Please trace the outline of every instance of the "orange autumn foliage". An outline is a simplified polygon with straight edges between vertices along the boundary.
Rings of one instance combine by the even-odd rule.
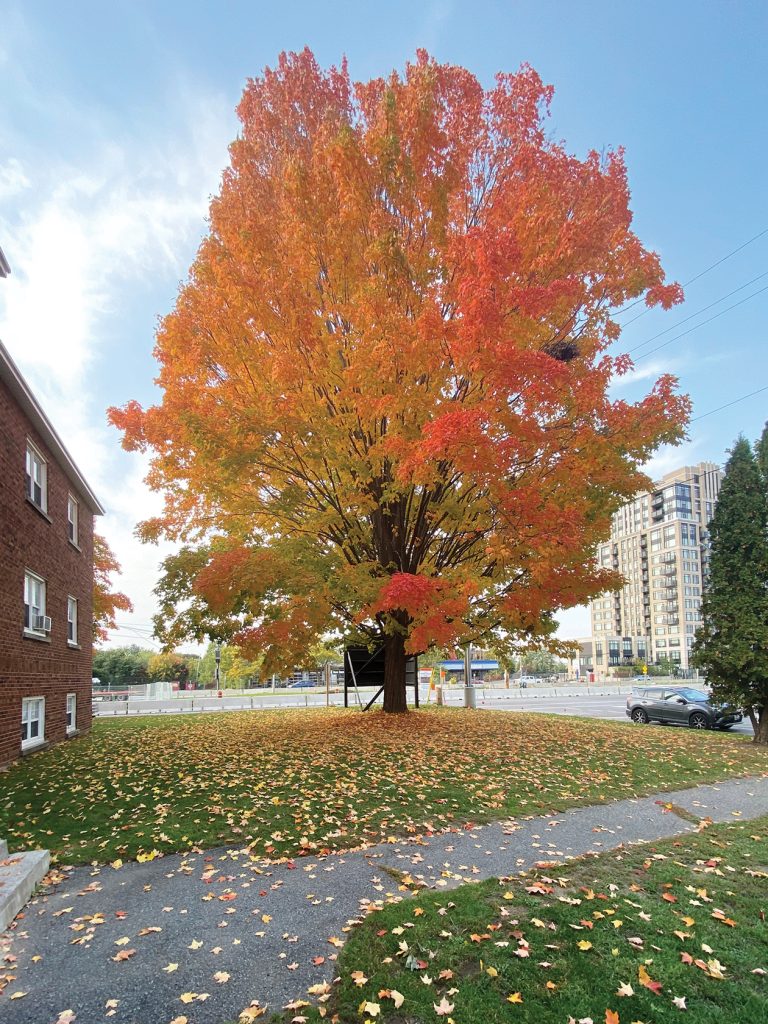
[[[112,590],[112,573],[120,573],[120,566],[106,540],[98,534],[94,534],[93,541],[94,592],[93,599],[93,638],[96,643],[105,641],[108,635],[107,630],[116,628],[115,615],[117,611],[133,611],[133,606],[127,595]]]
[[[165,632],[174,642],[205,627],[206,616],[238,615],[237,643],[246,651],[260,648],[268,671],[301,657],[303,645],[331,629],[386,641],[390,666],[384,707],[404,708],[403,652],[465,642],[535,641],[552,634],[552,612],[580,603],[617,582],[591,559],[617,507],[645,484],[640,467],[661,443],[679,441],[690,405],[665,375],[640,402],[611,401],[608,384],[633,366],[628,357],[607,354],[620,332],[612,313],[637,295],[666,307],[682,298],[678,285],[666,285],[659,260],[633,234],[623,153],[575,157],[546,137],[545,122],[552,91],[529,66],[499,77],[488,91],[464,68],[438,63],[421,51],[403,74],[356,84],[343,67],[323,72],[307,50],[281,57],[277,67],[248,83],[238,110],[243,127],[210,214],[210,227],[173,311],[161,322],[156,345],[162,401],[146,411],[134,402],[110,413],[127,447],[153,453],[149,484],[165,493],[165,515],[143,527],[145,536],[188,540],[183,587],[166,578]],[[185,586],[196,610],[193,619],[182,609]]]

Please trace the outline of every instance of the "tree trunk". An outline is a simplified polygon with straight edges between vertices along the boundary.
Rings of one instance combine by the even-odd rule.
[[[399,633],[386,637],[385,645],[384,698],[383,711],[391,713],[402,713],[407,711],[406,692],[406,669],[405,638]]]
[[[750,715],[755,733],[753,742],[757,744],[768,745],[768,706],[762,706],[757,709],[757,719],[756,721],[754,713]]]

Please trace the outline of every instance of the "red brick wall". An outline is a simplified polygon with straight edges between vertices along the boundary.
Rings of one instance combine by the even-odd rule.
[[[66,694],[77,693],[77,728],[81,734],[91,728],[93,545],[93,515],[82,496],[65,475],[2,381],[0,381],[0,766],[12,761],[21,754],[21,703],[23,697],[45,697],[45,738],[50,744],[66,739]],[[46,580],[46,614],[52,618],[52,628],[45,641],[24,637],[24,570],[29,570]],[[27,439],[31,440],[47,460],[47,518],[26,499],[25,460]],[[67,645],[67,596],[78,600],[78,649]],[[79,501],[78,550],[68,539],[67,502],[69,493]]]

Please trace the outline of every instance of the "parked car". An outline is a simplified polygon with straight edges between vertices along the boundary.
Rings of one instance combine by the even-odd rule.
[[[710,696],[701,690],[686,686],[635,686],[627,699],[626,714],[634,723],[643,724],[654,721],[664,724],[677,724],[699,729],[729,729],[743,718],[741,711],[712,703]]]
[[[309,680],[303,679],[289,684],[289,688],[314,688],[317,684]]]

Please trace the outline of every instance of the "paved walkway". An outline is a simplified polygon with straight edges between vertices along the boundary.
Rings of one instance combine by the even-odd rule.
[[[690,831],[696,826],[656,803],[669,800],[698,816],[724,821],[768,815],[768,778],[751,778],[565,812],[559,815],[490,825],[376,846],[363,851],[274,865],[252,860],[246,851],[231,849],[170,856],[143,864],[76,868],[27,906],[25,915],[0,940],[0,975],[15,974],[0,997],[0,1017],[5,1024],[55,1024],[58,1020],[87,1024],[113,1019],[117,1024],[168,1024],[180,1015],[193,1024],[220,1024],[234,1020],[254,999],[276,1012],[293,998],[306,998],[309,986],[333,979],[338,951],[351,925],[363,918],[367,905],[397,891],[397,884],[384,868],[398,868],[434,888],[519,872],[541,861],[561,861],[590,852],[604,852],[625,843],[663,838]],[[197,998],[185,1003],[180,997],[191,993]]]

